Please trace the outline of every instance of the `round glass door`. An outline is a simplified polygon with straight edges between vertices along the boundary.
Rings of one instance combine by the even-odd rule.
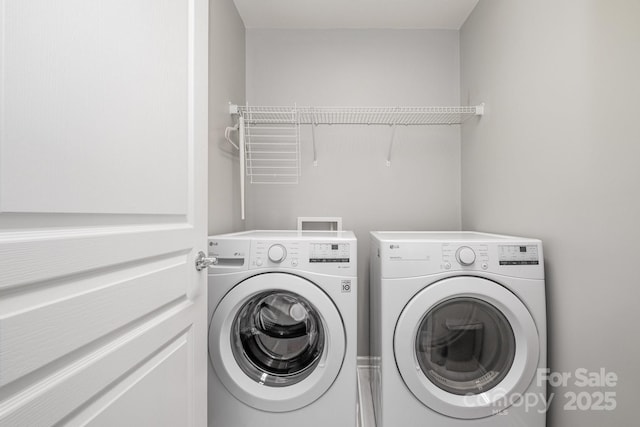
[[[444,391],[459,395],[479,394],[498,385],[509,371],[515,357],[515,339],[512,328],[504,315],[494,306],[480,299],[464,297],[451,299],[439,304],[429,311],[419,325],[415,343],[415,351],[420,368],[429,380]]]
[[[278,387],[287,386],[300,382],[310,374],[319,362],[323,352],[325,334],[320,315],[312,304],[298,294],[282,291],[269,291],[258,294],[245,303],[236,316],[232,328],[232,348],[235,359],[246,375],[258,382],[267,386]]]
[[[505,409],[520,398],[534,377],[539,357],[539,337],[532,315],[519,298],[502,285],[484,278],[469,276],[459,276],[441,280],[427,286],[415,295],[404,308],[397,321],[394,338],[394,352],[397,366],[403,381],[416,398],[433,410],[453,418],[468,419],[484,418]]]
[[[227,293],[213,310],[209,328],[209,354],[214,372],[228,391],[241,401],[252,407],[268,412],[287,412],[306,406],[322,396],[331,386],[339,374],[346,353],[346,334],[340,313],[331,299],[319,286],[299,276],[291,274],[274,272],[255,275],[240,282]]]

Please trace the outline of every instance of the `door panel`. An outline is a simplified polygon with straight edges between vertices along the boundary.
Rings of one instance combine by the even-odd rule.
[[[4,279],[0,284],[0,289],[16,289],[20,286],[28,286],[35,288],[42,280],[50,281],[55,278],[66,281],[79,274],[91,274],[100,275],[112,270],[116,271],[126,264],[131,262],[142,263],[152,261],[153,258],[188,252],[192,244],[193,227],[184,223],[158,225],[109,227],[97,230],[93,228],[73,228],[68,226],[61,230],[57,227],[38,230],[20,231],[3,231],[2,245],[0,245],[0,268]]]
[[[122,213],[187,214],[188,161],[187,156],[189,63],[187,50],[189,34],[188,1],[122,0],[92,1],[4,0],[4,7],[3,116],[4,120],[0,182],[0,208],[5,212]]]
[[[4,313],[0,328],[0,334],[6,347],[0,355],[0,387],[77,349],[171,303],[187,299],[184,278],[188,275],[187,256],[179,257],[82,279],[60,286],[47,286],[46,290],[21,293],[0,302],[0,307],[13,306],[13,310],[0,310]]]
[[[93,418],[97,412],[105,410],[105,405],[98,407],[91,405],[92,400],[98,400],[109,394],[111,390],[135,380],[136,369],[185,334],[185,308],[191,303],[181,304],[155,317],[153,322],[141,322],[123,334],[88,347],[73,360],[67,360],[52,364],[52,372],[24,377],[22,381],[5,386],[7,392],[14,392],[13,396],[2,403],[0,425],[51,425],[66,420],[74,418],[75,414],[87,407],[83,418]],[[151,405],[161,404],[157,400],[158,393],[170,393],[175,384],[170,383],[171,378],[166,378],[162,388],[140,400],[138,404],[147,408]],[[197,355],[192,352],[186,365],[181,367],[176,374],[193,383],[194,377],[188,374],[194,359]],[[187,336],[192,347],[194,339],[192,334]],[[118,398],[109,400],[109,404],[117,404]],[[196,423],[184,425],[205,425]],[[127,414],[121,414],[126,420]]]
[[[189,337],[184,334],[137,370],[127,380],[119,385],[96,404],[98,414],[86,425],[107,427],[124,425],[141,426],[169,425],[176,426],[186,424],[189,417],[189,402],[191,385],[188,376],[181,375],[190,358]],[[75,419],[70,424],[84,425],[85,421],[81,415]],[[168,389],[163,385],[170,381],[172,387]],[[92,409],[84,413],[93,413]],[[140,402],[148,402],[141,406]]]
[[[208,2],[204,0],[58,0],[0,0],[0,199],[0,425],[52,425],[58,423],[108,425],[205,425],[207,356],[206,273],[194,270],[195,253],[206,248],[206,187]]]

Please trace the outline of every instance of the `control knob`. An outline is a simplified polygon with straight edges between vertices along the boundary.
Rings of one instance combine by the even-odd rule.
[[[476,255],[472,248],[465,246],[458,248],[456,254],[456,258],[461,265],[466,266],[472,265],[476,259]]]
[[[279,244],[274,244],[269,248],[268,252],[268,256],[269,260],[275,263],[279,263],[283,261],[286,257],[287,254],[286,249],[283,245]]]

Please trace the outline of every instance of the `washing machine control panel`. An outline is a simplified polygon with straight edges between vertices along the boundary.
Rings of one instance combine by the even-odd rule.
[[[355,253],[356,247],[355,243],[342,241],[292,241],[254,240],[252,244],[248,268],[289,268],[330,273],[336,271],[355,268]]]
[[[258,268],[270,266],[275,267],[277,266],[284,267],[298,266],[301,253],[300,244],[302,242],[292,241],[288,242],[284,241],[257,240],[252,242],[251,249],[251,253],[249,259],[249,268]]]
[[[232,233],[227,235],[210,236],[208,240],[208,255],[217,261],[209,267],[208,274],[225,274],[242,270],[290,270],[302,272],[315,272],[328,275],[353,276],[357,275],[357,242],[354,234],[350,231],[331,233],[315,233],[255,231],[251,232]]]
[[[321,243],[310,243],[309,250],[309,263],[348,263],[350,260],[350,243],[341,243],[323,242]]]
[[[287,252],[286,247],[281,244],[275,244],[270,246],[267,253],[268,259],[272,262],[276,263],[280,263],[285,260],[287,256]]]

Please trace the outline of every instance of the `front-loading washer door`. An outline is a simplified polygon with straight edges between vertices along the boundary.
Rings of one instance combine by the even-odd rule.
[[[483,418],[500,412],[521,399],[534,377],[538,365],[539,351],[538,332],[531,314],[520,300],[506,288],[490,280],[471,276],[459,276],[442,280],[426,287],[413,297],[403,310],[397,322],[394,338],[394,353],[399,371],[408,388],[426,406],[440,413],[454,418],[469,419]]]
[[[282,412],[294,410],[310,404],[327,391],[337,377],[344,359],[346,346],[344,325],[338,310],[329,297],[315,284],[301,277],[285,273],[265,273],[245,279],[228,292],[215,309],[210,323],[209,338],[209,354],[215,372],[229,392],[246,404],[265,411]]]

